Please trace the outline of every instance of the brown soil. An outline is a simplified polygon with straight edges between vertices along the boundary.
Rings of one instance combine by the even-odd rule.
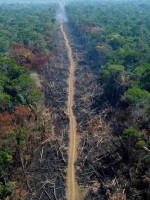
[[[74,115],[72,107],[73,107],[74,103],[74,76],[75,64],[73,59],[72,52],[67,36],[63,28],[63,26],[61,23],[61,30],[64,36],[66,46],[68,50],[68,56],[70,63],[70,68],[68,82],[68,103],[67,101],[68,114],[70,122],[69,137],[70,138],[69,145],[68,160],[67,179],[67,199],[70,200],[75,200],[76,198],[76,187],[75,170],[75,166],[74,166],[76,159],[76,134],[77,130],[76,123],[76,119]]]

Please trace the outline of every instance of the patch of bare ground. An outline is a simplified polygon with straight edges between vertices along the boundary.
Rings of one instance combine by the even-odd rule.
[[[17,200],[21,199],[26,200],[32,199],[33,200],[49,200],[66,199],[66,173],[68,158],[67,154],[68,138],[69,120],[68,116],[66,112],[67,92],[68,83],[67,83],[69,63],[67,53],[65,46],[63,35],[60,29],[59,23],[55,31],[55,50],[49,59],[48,63],[45,67],[44,73],[38,78],[36,74],[31,74],[37,81],[38,86],[42,85],[42,89],[45,96],[45,100],[44,105],[45,107],[42,111],[42,115],[45,120],[41,119],[38,123],[45,123],[40,127],[44,127],[44,133],[39,135],[35,132],[35,138],[39,138],[32,141],[34,142],[29,146],[29,150],[28,155],[27,162],[22,158],[22,167],[19,169],[22,180],[19,177],[17,186],[12,196],[11,200]],[[15,173],[14,171],[14,180],[16,180]],[[39,78],[41,80],[39,83]]]
[[[100,66],[97,66],[96,63],[90,60],[87,54],[86,44],[81,41],[83,40],[73,33],[74,31],[72,27],[66,26],[68,36],[73,53],[74,60],[76,64],[75,77],[76,78],[75,85],[75,94],[74,98],[75,100],[74,111],[77,121],[77,131],[79,143],[77,150],[76,172],[76,176],[79,189],[79,193],[77,199],[82,200],[89,200],[93,199],[98,200],[103,200],[114,199],[118,200],[123,199],[128,199],[127,193],[131,184],[130,179],[130,174],[128,160],[125,153],[125,148],[119,135],[119,131],[122,127],[120,125],[121,123],[117,121],[116,111],[108,104],[107,100],[103,100],[103,90],[99,80],[99,70]]]
[[[75,166],[74,166],[76,159],[76,145],[77,141],[76,132],[77,132],[76,119],[74,115],[73,109],[74,101],[74,84],[75,80],[74,77],[75,65],[72,54],[72,50],[70,46],[69,41],[67,37],[66,33],[64,30],[62,22],[61,24],[61,30],[64,36],[65,42],[68,52],[68,56],[70,63],[69,73],[68,84],[68,98],[67,107],[70,124],[69,125],[69,142],[68,155],[68,159],[67,178],[67,199],[70,200],[76,200],[77,192],[77,185],[75,175]]]

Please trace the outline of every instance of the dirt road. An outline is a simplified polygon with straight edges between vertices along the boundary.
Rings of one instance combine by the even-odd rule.
[[[70,139],[69,146],[68,164],[67,177],[67,199],[70,200],[76,200],[76,185],[75,172],[75,168],[74,164],[76,160],[76,119],[74,115],[72,107],[73,107],[74,103],[74,76],[75,64],[73,59],[72,52],[67,36],[63,28],[63,24],[61,22],[61,30],[63,34],[65,41],[66,46],[68,50],[68,55],[70,63],[70,68],[68,82],[68,100],[67,105],[68,109],[68,113],[70,121],[69,138]]]

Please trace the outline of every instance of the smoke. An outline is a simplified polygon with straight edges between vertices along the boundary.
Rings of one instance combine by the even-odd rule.
[[[67,16],[65,10],[65,4],[63,3],[59,3],[59,7],[56,13],[56,19],[58,22],[62,22],[66,23],[68,21]]]

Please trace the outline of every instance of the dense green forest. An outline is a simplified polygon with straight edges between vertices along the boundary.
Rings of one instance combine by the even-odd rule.
[[[43,51],[44,51],[46,46],[51,44],[49,39],[51,31],[53,28],[55,20],[54,9],[50,7],[42,6],[38,6],[37,5],[36,10],[34,6],[24,6],[20,5],[20,6],[16,5],[10,6],[12,5],[3,5],[0,9],[0,49],[1,55],[2,55],[7,52],[11,49],[13,44],[16,43],[23,42],[25,46],[30,44],[28,43],[34,42],[39,49]]]
[[[150,3],[139,3],[135,4],[134,2],[114,3],[109,3],[101,2],[103,3],[74,4],[67,7],[68,16],[73,27],[77,32],[86,42],[86,47],[89,52],[89,58],[94,59],[98,62],[100,69],[100,80],[103,85],[104,94],[108,101],[113,104],[116,104],[120,101],[126,101],[134,109],[136,106],[140,109],[145,110],[145,115],[149,114],[150,86],[150,46],[150,12],[149,14]]]
[[[148,186],[148,182],[136,177],[148,177],[148,172],[150,161],[150,147],[149,134],[150,128],[149,124],[150,120],[150,11],[150,3],[147,1],[101,1],[102,2],[76,3],[72,3],[66,6],[67,13],[69,20],[69,24],[76,36],[82,38],[83,45],[87,51],[87,56],[90,62],[92,59],[94,62],[93,68],[99,68],[99,81],[103,89],[103,94],[101,94],[99,103],[101,108],[106,101],[113,107],[113,113],[114,117],[118,116],[115,122],[118,128],[114,130],[114,134],[122,138],[128,157],[128,163],[132,164],[136,172],[130,187],[135,189],[143,190],[140,199],[149,199]],[[130,199],[134,199],[131,193],[128,197]],[[141,180],[141,185],[137,183],[137,179]],[[137,172],[140,168],[141,172]]]
[[[47,61],[47,57],[53,49],[53,41],[52,36],[55,25],[55,5],[19,5],[2,5],[0,8],[0,128],[0,199],[9,199],[8,197],[11,193],[18,183],[16,182],[19,178],[20,171],[18,168],[24,166],[23,162],[28,162],[31,148],[41,137],[41,135],[44,131],[43,121],[41,113],[42,109],[43,95],[41,91],[40,81],[38,77],[35,73],[36,72],[42,76],[42,72]]]

